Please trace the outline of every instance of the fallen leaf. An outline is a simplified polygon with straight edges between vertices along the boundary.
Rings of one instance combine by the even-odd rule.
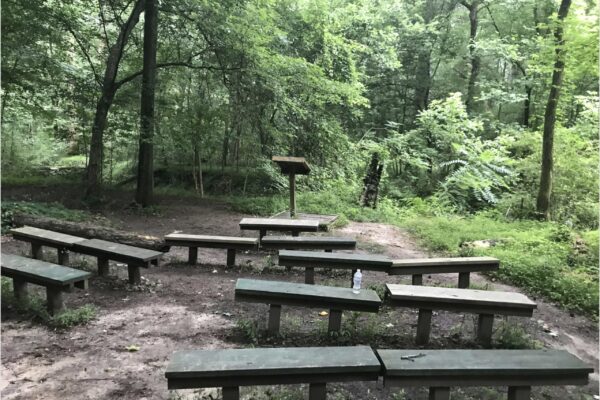
[[[130,352],[136,352],[140,350],[140,347],[136,345],[131,345],[126,347],[126,350]]]
[[[326,311],[322,311],[318,314],[321,316],[327,316],[330,314]]]

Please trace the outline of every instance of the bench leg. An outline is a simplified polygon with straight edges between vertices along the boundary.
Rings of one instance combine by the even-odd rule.
[[[109,270],[109,262],[108,258],[100,257],[97,258],[98,270],[98,275],[101,276],[108,276]]]
[[[458,287],[461,288],[469,288],[470,284],[470,273],[468,272],[461,272],[460,274],[459,272]]]
[[[312,383],[310,384],[309,385],[309,400],[326,400],[326,383]]]
[[[263,237],[266,236],[266,231],[267,233],[266,229],[260,229],[259,232],[259,240],[262,240]]]
[[[75,287],[84,290],[88,290],[89,286],[88,280],[86,279],[84,279],[84,280],[76,282],[74,284]]]
[[[508,388],[508,400],[528,400],[530,399],[531,391],[531,387],[529,386],[513,386]]]
[[[189,249],[188,260],[188,264],[193,265],[195,265],[197,262],[198,248],[196,247],[190,247]]]
[[[412,285],[422,285],[423,283],[423,278],[422,274],[415,274],[413,275],[412,276]]]
[[[292,231],[292,237],[298,237],[300,233],[297,231]]]
[[[270,304],[268,324],[268,333],[272,335],[276,335],[279,333],[280,321],[281,309],[281,305],[274,304]]]
[[[28,286],[27,282],[21,279],[17,278],[13,278],[13,289],[15,298],[20,301],[24,300],[27,298],[28,290]]]
[[[31,256],[33,259],[37,259],[41,260],[43,257],[42,246],[39,244],[35,243],[31,243]]]
[[[338,310],[332,309],[330,310],[329,319],[328,332],[339,332],[341,329],[342,314],[342,310]]]
[[[430,387],[429,390],[429,400],[450,400],[450,388],[448,387]]]
[[[477,339],[479,343],[485,347],[490,347],[491,345],[492,330],[494,318],[494,314],[479,314],[478,322],[477,335]]]
[[[58,256],[58,264],[66,266],[69,262],[69,251],[65,248],[58,248],[57,252]]]
[[[47,295],[47,309],[49,314],[53,316],[59,312],[63,309],[63,303],[62,288],[56,287],[46,287]]]
[[[418,323],[417,330],[416,340],[416,344],[421,345],[428,344],[429,340],[431,328],[431,324],[432,310],[426,309],[419,309]]]
[[[141,279],[140,270],[139,266],[128,264],[128,279],[130,284],[139,284],[141,283]]]
[[[305,283],[308,284],[314,284],[314,267],[306,267],[305,270]]]
[[[239,389],[238,385],[233,387],[224,387],[222,388],[223,400],[239,400]]]
[[[227,249],[227,264],[225,264],[229,267],[233,267],[235,264],[236,250],[234,249]]]
[[[330,253],[332,253],[333,250],[331,249],[325,249],[325,252]]]

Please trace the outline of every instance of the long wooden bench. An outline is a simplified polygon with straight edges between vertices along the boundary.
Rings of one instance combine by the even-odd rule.
[[[305,268],[305,283],[310,284],[314,284],[314,268],[347,269],[352,269],[352,277],[357,269],[388,272],[392,264],[392,260],[384,256],[376,255],[359,254],[337,253],[328,253],[309,251],[279,250],[279,265],[291,267],[293,266]]]
[[[329,309],[329,332],[340,331],[343,310],[370,312],[378,312],[382,301],[374,290],[361,289],[359,293],[353,293],[353,289],[347,288],[333,287],[284,282],[247,279],[239,278],[235,288],[235,301],[265,303],[270,305],[268,324],[268,333],[275,334],[279,332],[281,308],[282,305],[325,308]]]
[[[475,272],[494,271],[499,269],[500,264],[498,259],[490,257],[459,257],[455,258],[436,258],[414,259],[405,259],[393,260],[392,266],[389,271],[389,275],[412,275],[412,285],[422,285],[423,274],[452,273],[459,273],[458,288],[468,288],[470,284],[470,273]]]
[[[356,240],[350,238],[322,236],[306,236],[302,237],[284,236],[266,236],[261,239],[260,247],[264,249],[285,249],[290,250],[294,249],[307,250],[324,250],[329,253],[333,250],[354,250],[356,247]]]
[[[25,227],[11,229],[10,232],[14,239],[31,243],[31,257],[35,259],[42,259],[42,246],[52,247],[57,249],[58,257],[58,263],[62,265],[67,265],[69,260],[69,251],[73,246],[74,243],[80,242],[87,239],[61,233],[29,226],[23,226]]]
[[[479,386],[508,386],[508,400],[530,400],[531,386],[562,385],[584,385],[588,383],[588,375],[595,370],[567,351],[554,350],[418,350],[376,350],[383,366],[384,386],[392,387],[429,386],[429,400],[450,400],[450,387]]]
[[[243,218],[239,224],[241,230],[259,230],[259,238],[261,239],[266,235],[267,231],[278,231],[291,232],[293,236],[298,236],[302,232],[317,232],[319,228],[319,220],[284,219],[264,218]]]
[[[91,275],[91,273],[43,261],[16,255],[2,253],[0,258],[1,270],[1,275],[12,278],[15,297],[20,300],[26,299],[27,293],[27,284],[30,283],[46,287],[47,299],[47,309],[50,315],[54,315],[63,309],[63,299],[62,292],[70,290],[72,286],[83,289],[87,289],[88,285],[88,280]]]
[[[398,307],[406,307],[419,309],[416,343],[421,345],[428,343],[430,334],[432,310],[441,310],[479,314],[477,333],[477,339],[482,345],[487,346],[491,345],[491,340],[494,315],[507,315],[531,317],[536,304],[525,296],[519,293],[436,287],[417,286],[393,284],[386,284],[387,291],[386,296],[390,305]]]
[[[218,248],[227,249],[227,266],[231,266],[235,265],[236,250],[256,250],[258,247],[258,239],[254,238],[219,236],[197,235],[178,233],[172,233],[164,237],[166,245],[172,246],[189,247],[188,263],[192,265],[196,264],[197,260],[197,254],[198,247],[207,248]]]
[[[174,352],[165,373],[168,383],[168,389],[188,389],[208,387],[223,387],[223,400],[239,400],[239,386],[245,386],[290,384],[309,384],[309,400],[326,400],[326,386],[327,382],[362,381],[378,381],[381,367],[379,361],[371,348],[367,346],[314,347],[194,350]]]
[[[97,257],[98,273],[101,277],[108,275],[109,265],[109,260],[125,263],[128,267],[128,278],[130,284],[138,284],[141,282],[140,267],[147,268],[153,263],[157,263],[163,253],[151,250],[106,241],[97,239],[92,239],[74,243],[72,250],[76,252]]]

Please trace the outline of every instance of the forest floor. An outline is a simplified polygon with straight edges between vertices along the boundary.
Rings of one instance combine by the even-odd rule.
[[[77,291],[66,294],[66,304],[69,309],[91,303],[98,309],[96,318],[87,324],[66,330],[53,330],[37,322],[25,319],[12,308],[2,309],[1,398],[8,399],[215,399],[217,389],[168,392],[164,372],[170,356],[175,350],[245,347],[343,345],[367,344],[377,348],[414,348],[417,310],[384,307],[379,314],[344,313],[342,334],[336,338],[326,335],[327,317],[319,316],[320,309],[283,307],[280,338],[269,338],[263,334],[267,316],[267,304],[235,303],[233,293],[236,279],[242,277],[303,282],[303,270],[294,268],[290,273],[275,264],[276,255],[263,252],[238,253],[235,267],[225,268],[225,250],[199,249],[199,265],[186,266],[187,248],[172,248],[159,267],[142,270],[143,284],[134,288],[126,283],[127,268],[111,262],[109,278],[92,277],[88,292]],[[234,212],[225,204],[208,200],[161,197],[155,216],[127,209],[125,198],[115,195],[103,215],[119,228],[159,236],[176,231],[207,234],[252,236],[250,232],[240,232],[238,222],[245,215]],[[565,349],[598,368],[598,322],[562,310],[536,297],[538,307],[532,318],[495,318],[496,347],[512,346],[523,339],[519,327],[537,344],[546,348]],[[359,243],[357,252],[383,254],[395,258],[429,257],[405,231],[386,224],[350,222],[347,226],[325,234],[355,237]],[[476,321],[473,315],[437,311],[433,318],[431,348],[478,348],[472,339]],[[384,388],[381,381],[328,384],[328,399],[427,399],[427,391],[423,388],[401,390]],[[593,399],[598,393],[598,369],[586,387],[535,387],[532,399]],[[59,189],[40,190],[3,188],[3,200],[59,201],[68,204],[75,194]],[[306,386],[286,386],[241,388],[242,399],[300,399],[305,397]],[[453,388],[453,399],[506,399],[506,388]],[[363,276],[364,286],[382,290],[384,283],[408,283],[408,279],[365,270]],[[316,272],[316,284],[347,286],[350,280],[349,272]],[[499,284],[476,274],[471,281],[479,288],[519,292],[518,288]],[[28,253],[28,246],[3,235],[1,251],[9,253]],[[457,275],[424,276],[427,285],[456,285]],[[72,255],[71,264],[95,271],[95,259]],[[57,255],[49,249],[44,257],[52,261]],[[132,344],[140,349],[134,352],[126,350]]]

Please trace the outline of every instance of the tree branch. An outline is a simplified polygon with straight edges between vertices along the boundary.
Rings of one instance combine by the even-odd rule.
[[[76,34],[70,25],[63,20],[63,23],[65,27],[71,34],[76,41],[82,52],[86,58],[92,70],[93,75],[96,82],[101,86],[101,79],[95,68],[90,56],[86,48]]]

